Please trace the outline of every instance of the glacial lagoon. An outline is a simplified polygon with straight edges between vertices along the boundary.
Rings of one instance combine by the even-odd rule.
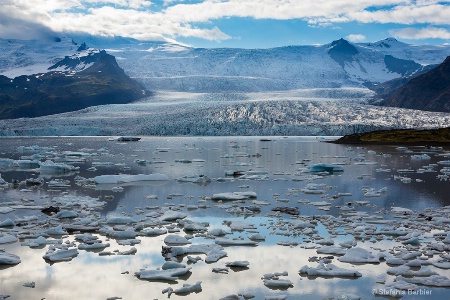
[[[450,147],[398,146],[350,146],[327,143],[332,137],[146,137],[137,142],[120,142],[104,137],[29,137],[25,138],[1,138],[0,143],[0,263],[0,298],[17,299],[212,299],[306,299],[364,299],[400,297],[404,299],[444,299],[450,297],[450,181]],[[318,171],[317,166],[336,166],[335,170],[326,169]]]

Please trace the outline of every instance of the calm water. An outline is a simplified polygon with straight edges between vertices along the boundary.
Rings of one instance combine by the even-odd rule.
[[[48,246],[36,250],[19,244],[24,241],[0,245],[8,252],[19,256],[22,263],[11,267],[0,267],[0,295],[11,295],[11,299],[106,299],[111,296],[126,299],[166,299],[168,294],[162,294],[162,290],[170,286],[174,289],[201,281],[202,291],[185,295],[171,295],[171,299],[217,299],[232,294],[253,294],[257,300],[269,296],[287,295],[287,299],[320,299],[324,298],[345,299],[344,294],[351,293],[366,299],[374,298],[372,290],[387,290],[381,281],[392,282],[395,277],[386,273],[389,267],[383,260],[380,264],[351,264],[338,262],[336,255],[332,262],[339,267],[358,270],[363,276],[355,279],[336,277],[306,277],[297,273],[303,265],[318,266],[307,259],[318,255],[315,248],[320,247],[315,242],[321,238],[332,238],[336,244],[354,238],[344,227],[334,227],[319,221],[313,234],[306,235],[291,232],[288,225],[295,220],[287,214],[273,215],[273,207],[298,207],[301,219],[310,220],[314,215],[321,221],[327,214],[337,218],[343,215],[342,207],[354,207],[355,211],[401,224],[405,220],[390,214],[391,207],[402,207],[417,211],[437,210],[450,204],[449,181],[436,179],[444,165],[436,163],[448,159],[445,155],[450,149],[427,149],[423,147],[411,147],[407,150],[389,146],[351,147],[326,143],[315,137],[271,137],[264,140],[258,137],[147,137],[138,142],[118,143],[103,137],[62,137],[58,138],[0,138],[0,159],[18,159],[37,154],[50,158],[63,157],[64,151],[81,151],[84,161],[72,164],[81,168],[76,172],[63,174],[41,174],[38,169],[19,169],[0,164],[0,176],[9,183],[42,176],[46,182],[40,187],[10,186],[0,191],[0,207],[17,207],[14,211],[0,214],[0,223],[8,218],[14,220],[35,217],[27,222],[40,230],[60,224],[58,220],[50,218],[36,209],[18,208],[17,204],[48,206],[54,198],[64,195],[89,196],[107,202],[104,206],[95,210],[84,210],[85,216],[98,214],[97,218],[127,215],[143,221],[151,220],[150,214],[162,208],[172,207],[188,214],[187,219],[198,222],[209,222],[209,229],[220,228],[230,231],[224,220],[240,220],[254,225],[256,230],[234,231],[226,237],[244,237],[256,231],[267,237],[256,246],[235,246],[225,247],[228,256],[210,264],[201,261],[189,265],[193,269],[176,283],[170,282],[140,280],[133,274],[143,268],[154,269],[161,267],[165,260],[161,253],[165,235],[153,237],[137,236],[141,243],[135,245],[137,251],[135,255],[98,256],[98,252],[79,250],[79,255],[69,262],[48,263],[42,258]],[[162,173],[169,177],[169,181],[147,182],[121,185],[123,191],[115,191],[119,185],[84,186],[75,184],[75,176],[90,178],[106,174],[145,174]],[[252,191],[258,195],[256,200],[269,203],[260,207],[260,211],[250,215],[241,215],[225,211],[234,205],[238,207],[251,205],[253,199],[235,203],[210,200],[214,193]],[[387,252],[406,247],[394,238],[385,237],[375,241],[364,235],[357,238],[358,246],[376,252]],[[294,287],[275,289],[266,287],[261,278],[264,274],[287,271],[289,275],[280,277],[292,281]],[[403,299],[442,299],[450,297],[449,289],[420,286],[418,291],[427,295],[404,295]],[[329,174],[303,173],[302,168],[315,163],[338,163],[345,171]],[[256,171],[267,174],[253,181],[224,176],[227,170],[240,171]],[[248,269],[230,269],[228,274],[214,273],[211,269],[225,267],[225,263],[243,259],[250,263]],[[210,183],[201,184],[177,182],[178,177],[199,174],[212,178]],[[436,242],[431,234],[440,231],[435,228],[429,232],[422,232],[423,239],[417,250],[425,252],[427,243]],[[97,233],[102,241],[110,243],[109,251],[130,249],[131,246],[121,246],[114,240]],[[192,244],[212,244],[214,240],[202,234],[193,234]],[[16,227],[0,228],[0,232],[16,235],[33,229]],[[68,187],[62,188],[49,187],[48,182],[54,179],[68,180]],[[318,194],[305,193],[299,190],[306,187],[313,184],[324,193]],[[372,189],[377,191],[383,188],[387,191],[376,197],[364,197],[365,190]],[[49,147],[44,151],[29,151],[19,146],[32,146]],[[450,271],[430,266],[440,275],[450,277]],[[411,155],[427,153],[430,159],[412,159]],[[73,235],[62,236],[63,243],[75,241]],[[24,282],[36,282],[36,288],[23,287]],[[330,204],[321,206],[312,204],[324,201]],[[187,263],[187,258],[179,256],[179,262]],[[283,247],[280,242],[298,243]],[[137,164],[135,160],[146,160],[147,164]],[[180,226],[179,236],[186,235]],[[444,223],[441,231],[449,231]],[[397,171],[408,168],[407,174]],[[378,230],[385,225],[373,225]]]

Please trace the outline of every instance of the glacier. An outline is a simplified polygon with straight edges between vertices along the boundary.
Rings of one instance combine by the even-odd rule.
[[[29,119],[25,118],[18,119],[0,120],[0,136],[83,136],[150,135],[164,136],[183,135],[194,136],[255,135],[339,136],[356,132],[363,132],[373,130],[404,128],[431,128],[446,127],[450,122],[450,114],[369,105],[369,100],[373,92],[364,88],[342,88],[338,89],[309,89],[264,93],[205,93],[159,92],[154,96],[132,104],[109,105],[91,107],[78,111]]]

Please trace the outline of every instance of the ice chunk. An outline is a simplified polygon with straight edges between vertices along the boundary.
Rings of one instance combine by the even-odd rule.
[[[24,287],[35,288],[35,282],[33,281],[31,282],[25,282],[23,285]]]
[[[403,266],[394,267],[387,269],[387,273],[392,275],[413,276],[427,276],[436,275],[439,274],[435,272],[428,268],[423,267],[418,270],[413,270],[409,267],[405,265],[401,265]]]
[[[74,257],[78,255],[78,250],[75,248],[71,249],[65,249],[59,250],[49,249],[43,257],[46,260],[48,260],[52,262],[63,261],[69,261],[73,259]]]
[[[280,279],[276,280],[270,279],[264,279],[264,285],[270,288],[286,288],[293,287],[293,283],[290,280],[286,279]]]
[[[347,250],[336,246],[324,246],[317,249],[316,252],[320,254],[328,254],[343,255],[345,254]]]
[[[111,225],[112,224],[127,224],[134,223],[138,222],[134,219],[130,217],[124,216],[115,216],[107,218],[106,223]]]
[[[193,292],[197,293],[202,291],[201,285],[201,281],[197,281],[195,284],[191,285],[187,284],[182,284],[184,285],[180,288],[174,290],[174,293],[177,294],[188,294]]]
[[[16,265],[20,263],[21,261],[19,257],[19,256],[9,253],[1,251],[0,252],[0,265]]]
[[[189,182],[203,184],[212,182],[211,181],[211,180],[208,176],[204,175],[185,175],[187,176],[183,176],[176,179],[177,182]]]
[[[167,233],[167,229],[153,228],[149,229],[146,229],[139,232],[139,235],[146,236],[155,236],[162,235]]]
[[[225,220],[223,223],[228,225],[231,229],[233,231],[242,231],[246,229],[256,229],[255,225],[253,224],[237,220],[229,221]]]
[[[164,243],[167,245],[182,245],[191,244],[192,242],[188,240],[184,237],[176,235],[167,235],[164,240]]]
[[[409,283],[418,284],[427,286],[438,287],[450,287],[450,278],[449,280],[446,276],[434,275],[430,275],[432,276],[424,277],[411,277],[413,278],[407,277],[399,276],[398,275],[397,280],[402,280]]]
[[[140,279],[151,280],[157,280],[176,281],[178,277],[182,276],[189,272],[191,268],[190,267],[186,268],[177,268],[162,270],[142,270],[134,274]]]
[[[7,219],[1,222],[0,223],[0,227],[13,227],[15,226],[15,222],[10,219],[11,218],[7,218]]]
[[[117,254],[120,255],[135,255],[133,254],[137,253],[137,248],[133,247],[130,248],[130,249],[123,251],[118,252]]]
[[[320,164],[314,164],[307,167],[307,171],[312,172],[342,172],[344,171],[343,167],[338,165],[332,164],[318,163]]]
[[[182,268],[186,268],[186,265],[184,264],[172,261],[167,261],[162,265],[161,269],[165,270],[169,269]]]
[[[247,261],[234,261],[232,262],[227,262],[225,265],[228,267],[234,267],[247,268],[249,266],[249,262]]]
[[[110,246],[110,244],[108,243],[103,243],[100,241],[89,244],[85,244],[83,243],[78,245],[78,249],[83,250],[92,250],[105,249],[105,248]]]
[[[216,244],[227,246],[251,246],[259,244],[255,241],[247,240],[234,239],[222,238],[216,238],[215,241]]]
[[[63,226],[61,225],[45,230],[45,233],[49,235],[66,235],[69,233],[61,227]]]
[[[357,247],[353,248],[348,249],[344,255],[338,258],[338,260],[342,262],[355,263],[378,263],[380,262],[380,258],[384,256],[384,254],[373,255],[371,252],[365,249]]]
[[[249,234],[248,237],[250,240],[262,241],[265,240],[266,237],[258,233],[253,233],[255,234]]]
[[[160,217],[160,220],[163,221],[174,221],[178,219],[183,219],[187,217],[188,215],[188,214],[180,212],[169,210],[170,211],[166,211],[163,216]]]
[[[230,192],[214,194],[211,198],[213,200],[231,201],[238,200],[243,200],[257,198],[257,194],[254,192],[250,191],[247,191],[243,192]]]
[[[299,271],[300,274],[306,274],[309,276],[314,276],[335,277],[335,276],[342,277],[361,277],[362,275],[361,273],[355,270],[346,269],[338,267],[333,264],[324,264],[321,260],[316,268],[309,267],[306,265],[302,267]]]
[[[53,216],[54,218],[63,219],[74,218],[78,217],[78,214],[75,212],[67,210],[62,210]]]
[[[208,263],[216,262],[220,259],[227,256],[227,253],[221,249],[217,248],[215,248],[207,253],[207,255],[205,259],[205,262]]]
[[[110,231],[106,234],[110,237],[118,239],[133,239],[135,238],[137,234],[135,231],[129,230],[125,230],[121,231]]]
[[[197,245],[192,245],[184,247],[177,246],[171,247],[163,247],[163,257],[170,258],[187,254],[191,254],[202,253],[207,255],[205,259],[206,262],[217,262],[220,258],[224,257],[228,254],[224,251],[222,246],[215,244],[195,244]]]
[[[214,236],[223,236],[227,234],[228,233],[224,230],[220,228],[216,228],[214,229],[210,229],[212,230],[208,231],[208,234]]]
[[[51,173],[49,174],[58,173],[67,173],[79,170],[79,167],[76,167],[71,165],[60,163],[56,163],[50,160],[48,160],[44,162],[39,162],[39,167],[40,165],[39,171],[42,173]]]
[[[129,175],[125,174],[115,175],[102,175],[94,177],[93,180],[96,184],[118,184],[134,182],[145,181],[165,181],[169,180],[168,176],[163,174],[155,173],[154,174],[150,174],[146,175],[147,174]]]
[[[0,207],[0,213],[5,214],[6,214],[15,210],[16,209],[14,209],[10,207]],[[0,181],[0,186],[1,184],[1,183]],[[1,176],[0,179],[1,180]]]

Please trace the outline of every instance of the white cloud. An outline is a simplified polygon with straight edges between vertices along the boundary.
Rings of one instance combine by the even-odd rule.
[[[427,27],[425,28],[407,28],[392,30],[388,31],[391,35],[397,38],[417,40],[415,39],[430,39],[428,38],[437,39],[450,39],[450,31],[446,29],[442,28],[432,27]]]
[[[214,25],[215,20],[232,17],[281,20],[298,19],[307,21],[311,26],[318,27],[325,26],[332,27],[340,23],[355,21],[363,23],[383,23],[437,25],[450,25],[450,5],[447,1],[423,0],[304,0],[199,0],[194,3],[184,0],[164,0],[159,10],[152,10],[156,2],[145,0],[35,0],[31,1],[17,0],[3,0],[0,9],[0,37],[9,37],[14,34],[29,35],[34,32],[81,32],[108,36],[117,35],[142,39],[150,39],[156,37],[195,37],[203,39],[220,41],[233,38]],[[362,37],[350,35],[350,38],[358,39]],[[446,36],[440,31],[440,36]]]
[[[346,37],[349,41],[354,42],[361,42],[365,40],[366,38],[367,37],[361,34],[351,34]]]

